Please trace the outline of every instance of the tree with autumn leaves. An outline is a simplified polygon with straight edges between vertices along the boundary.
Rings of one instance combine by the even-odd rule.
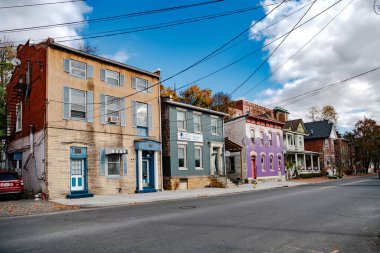
[[[195,84],[182,91],[178,95],[175,88],[168,87],[166,88],[161,84],[161,97],[167,97],[171,96],[173,101],[180,102],[204,108],[222,112],[228,114],[230,113],[229,109],[233,104],[232,100],[228,94],[223,92],[218,92],[212,95],[212,89],[202,89],[197,85]]]
[[[361,161],[365,169],[368,169],[370,162],[374,163],[375,168],[379,168],[380,162],[380,126],[375,120],[368,118],[364,117],[364,119],[358,121],[355,125],[355,127],[352,132],[346,132],[344,137],[349,140],[350,144],[354,147],[355,157],[357,161]]]

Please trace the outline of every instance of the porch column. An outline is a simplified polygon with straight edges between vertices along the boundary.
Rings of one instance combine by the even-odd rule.
[[[304,155],[304,169],[305,171],[307,166],[306,163],[306,155],[304,153],[303,157]]]
[[[219,172],[223,173],[224,171],[222,167],[223,166],[222,159],[222,148],[219,147],[218,150],[217,155],[218,161],[217,159],[218,163],[218,170],[217,174],[219,175]]]
[[[295,154],[295,159],[296,169],[298,166],[298,159],[297,158],[298,154],[296,152]]]
[[[214,171],[212,162],[213,148],[213,147],[210,143],[210,154],[209,158],[210,162],[210,175],[212,176],[214,175]]]
[[[320,171],[320,158],[318,157],[317,161],[318,171]]]
[[[311,166],[313,172],[314,170],[313,159],[313,155],[310,155],[311,162]]]
[[[143,183],[142,176],[143,178],[142,171],[142,150],[138,150],[138,188],[139,190],[143,190]]]
[[[158,163],[159,165],[158,160],[159,153],[160,152],[156,151],[154,153],[154,188],[157,190],[159,187],[158,180],[159,182],[158,173]]]

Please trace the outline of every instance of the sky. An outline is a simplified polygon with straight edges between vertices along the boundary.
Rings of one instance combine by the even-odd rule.
[[[274,10],[280,0],[225,0],[190,8],[102,22],[84,22],[78,25],[16,32],[1,32],[0,36],[19,43],[24,43],[29,39],[35,42],[51,37],[62,44],[77,47],[85,42],[96,48],[96,54],[149,71],[161,69],[161,79],[164,80],[198,61],[234,38],[241,43],[198,65],[164,82],[164,86],[179,87],[189,84],[251,53],[251,55],[231,66],[211,76],[196,82],[202,88],[209,88],[215,93],[221,91],[229,94],[239,87],[232,95],[233,99],[243,98],[269,107],[282,106],[290,112],[289,119],[303,118],[305,122],[310,121],[306,116],[309,108],[314,105],[321,108],[325,105],[333,105],[339,114],[338,127],[342,132],[352,129],[357,121],[365,116],[380,121],[380,70],[372,72],[321,93],[313,94],[304,99],[281,102],[286,99],[297,96],[362,73],[380,66],[380,15],[375,13],[372,0],[318,0],[313,4],[312,0],[300,0],[286,1]],[[99,18],[211,1],[209,0],[195,0],[163,1],[145,0],[136,1],[98,0],[74,1],[66,3],[14,8],[1,8],[17,5],[58,2],[53,0],[18,0],[8,1],[0,0],[0,11],[2,18],[0,25],[0,31],[77,21],[87,21]],[[240,10],[265,4],[266,7],[202,21],[159,29],[129,33],[99,38],[88,39],[88,34],[106,31],[132,28]],[[301,24],[336,2],[335,6],[290,33],[279,47],[280,39],[266,47],[262,47],[291,30],[306,12],[299,24]],[[65,40],[79,38],[73,42]],[[317,33],[315,38],[306,44]],[[301,48],[300,52],[294,55]]]

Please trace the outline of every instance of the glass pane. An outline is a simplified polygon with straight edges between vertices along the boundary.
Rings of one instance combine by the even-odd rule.
[[[148,104],[141,103],[137,103],[137,126],[146,127],[148,126],[148,117],[147,112],[148,114],[147,105]]]
[[[179,167],[185,167],[184,158],[179,158]]]
[[[185,112],[181,111],[177,111],[177,120],[180,121],[184,121],[185,119]]]
[[[180,158],[184,158],[185,154],[184,156],[185,152],[185,149],[183,148],[178,148],[178,157]]]
[[[197,148],[196,150],[195,148],[195,159],[200,159],[200,156],[201,150]]]
[[[119,77],[119,73],[114,71],[108,70],[107,71],[107,77],[114,78],[112,79],[117,79],[118,81]]]
[[[116,154],[112,154],[108,155],[108,162],[120,162],[120,155]]]
[[[201,167],[201,160],[199,159],[195,159],[195,167]]]
[[[86,70],[86,64],[78,61],[71,60],[71,62],[70,60],[71,66],[72,68],[76,68],[82,70]]]
[[[118,79],[114,79],[109,77],[107,77],[107,84],[113,85],[114,86],[118,86],[119,84],[119,80]]]
[[[120,164],[118,163],[108,163],[108,175],[120,175]]]
[[[143,90],[147,88],[147,81],[140,78],[136,78],[136,89],[140,91],[141,90]]]
[[[84,119],[86,118],[86,113],[82,111],[79,111],[71,110],[71,117],[75,118]]]

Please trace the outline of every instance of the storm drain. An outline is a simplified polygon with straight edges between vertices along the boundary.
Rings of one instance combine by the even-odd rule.
[[[180,206],[179,209],[192,209],[196,208],[196,206]]]

